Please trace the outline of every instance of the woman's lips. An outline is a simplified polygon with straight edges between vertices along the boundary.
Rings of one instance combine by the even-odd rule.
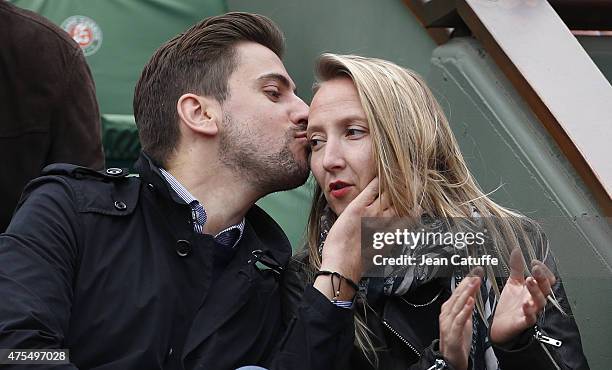
[[[351,190],[351,186],[347,186],[339,189],[331,190],[330,193],[333,197],[337,198],[341,198],[348,194],[350,191]]]
[[[353,186],[342,181],[336,181],[329,184],[329,189],[331,196],[336,197],[334,198],[339,198],[343,197],[350,192],[350,187]]]

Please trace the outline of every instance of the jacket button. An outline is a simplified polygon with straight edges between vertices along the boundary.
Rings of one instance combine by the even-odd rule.
[[[149,190],[153,191],[155,190],[155,186],[151,183],[148,183],[147,186]]]
[[[118,176],[122,175],[123,171],[122,169],[118,168],[108,168],[107,170],[106,168],[106,173],[111,176]]]
[[[191,245],[189,241],[185,240],[178,240],[177,243],[176,250],[177,254],[181,257],[185,257],[189,255],[191,252]]]
[[[127,205],[123,202],[119,201],[115,201],[114,204],[115,208],[122,211],[126,209],[127,209]]]

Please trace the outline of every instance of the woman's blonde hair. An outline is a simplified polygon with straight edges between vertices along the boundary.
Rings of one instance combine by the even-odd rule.
[[[495,225],[487,225],[493,240],[497,241],[489,253],[499,256],[503,271],[508,272],[509,255],[515,246],[521,245],[528,259],[545,256],[543,250],[536,252],[525,233],[525,226],[538,227],[532,221],[495,203],[482,191],[469,171],[443,110],[422,78],[414,72],[384,60],[350,55],[323,54],[317,62],[316,73],[318,84],[337,78],[349,78],[354,83],[367,119],[372,139],[372,151],[376,165],[381,192],[388,194],[391,203],[399,217],[413,217],[425,213],[438,218],[471,218],[475,212],[488,224],[495,216]],[[307,239],[310,266],[314,269],[320,268],[321,260],[318,250],[320,234],[320,220],[327,203],[320,187],[315,185],[314,197],[308,224]],[[376,351],[363,318],[358,314],[355,319],[356,343],[370,362],[376,367],[378,362]],[[489,267],[484,271],[498,299],[500,291],[493,269]],[[478,311],[485,322],[484,305],[480,294],[476,302]],[[471,251],[474,257],[478,257],[475,251]]]

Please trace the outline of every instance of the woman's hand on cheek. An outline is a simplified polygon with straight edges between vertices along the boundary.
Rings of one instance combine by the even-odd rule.
[[[524,261],[520,248],[516,248],[511,252],[510,261],[511,274],[501,293],[493,319],[490,335],[491,341],[496,344],[503,344],[509,342],[526,330],[535,325],[537,317],[546,305],[547,297],[551,292],[551,287],[556,281],[554,274],[542,263],[536,260],[532,264],[532,277],[525,278],[523,274],[524,268]]]
[[[374,178],[366,187],[347,207],[338,218],[330,230],[325,242],[322,254],[322,263],[321,270],[336,271],[356,282],[360,280],[363,270],[361,258],[361,217],[382,217],[395,215],[389,206],[388,198],[383,194],[379,197],[379,186],[378,179]]]

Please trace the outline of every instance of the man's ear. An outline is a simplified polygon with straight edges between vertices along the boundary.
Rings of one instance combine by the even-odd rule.
[[[181,95],[177,103],[177,112],[182,122],[190,129],[201,134],[213,136],[217,134],[218,130],[218,123],[221,118],[221,106],[215,99],[190,93]]]

